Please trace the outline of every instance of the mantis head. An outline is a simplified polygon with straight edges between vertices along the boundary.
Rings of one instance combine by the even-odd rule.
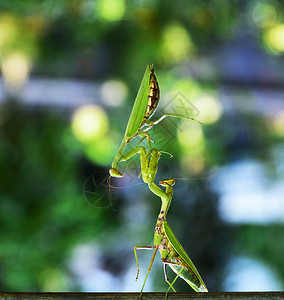
[[[123,174],[116,169],[112,168],[110,170],[109,168],[109,173],[111,177],[115,177],[119,178],[123,177]]]
[[[159,185],[166,187],[167,186],[173,186],[175,184],[175,180],[173,179],[164,179],[166,180],[161,180],[159,183]]]

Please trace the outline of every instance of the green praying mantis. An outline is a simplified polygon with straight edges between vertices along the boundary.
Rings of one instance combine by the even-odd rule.
[[[166,216],[170,206],[173,194],[173,186],[175,183],[175,179],[160,180],[159,185],[166,187],[165,192],[161,189],[153,182],[155,178],[151,177],[151,182],[148,183],[150,190],[156,195],[161,198],[162,204],[155,228],[154,235],[154,246],[144,246],[134,247],[134,252],[137,265],[137,275],[136,280],[138,279],[139,273],[139,266],[136,249],[155,249],[140,293],[142,294],[145,285],[158,249],[160,252],[162,261],[164,265],[164,269],[165,279],[169,286],[167,293],[171,287],[175,291],[173,285],[177,278],[180,277],[186,281],[196,292],[208,292],[206,286],[196,268],[176,237],[166,221]],[[145,165],[141,171],[142,174],[156,174],[158,166],[158,160],[160,156],[159,151],[155,148],[153,148],[151,156],[149,159],[146,170]],[[169,266],[177,275],[172,283],[169,281],[167,273],[167,266]]]
[[[155,249],[141,291],[141,296],[157,252],[159,249],[164,267],[165,279],[169,285],[167,293],[171,287],[175,291],[173,285],[178,277],[184,279],[196,292],[206,292],[208,291],[202,279],[194,265],[177,239],[166,221],[166,216],[172,200],[173,192],[174,179],[161,180],[159,184],[167,189],[164,191],[158,187],[154,182],[158,168],[158,162],[162,153],[168,153],[151,147],[151,138],[147,131],[167,117],[173,117],[197,121],[201,123],[193,118],[166,113],[156,121],[149,120],[156,111],[159,100],[160,93],[158,83],[152,65],[147,65],[140,87],[133,106],[123,139],[112,163],[112,167],[109,171],[111,177],[123,177],[123,175],[118,169],[119,163],[131,159],[135,154],[140,154],[141,172],[142,178],[152,192],[156,195],[161,198],[162,204],[159,216],[156,224],[154,236],[154,246],[149,246],[135,247],[134,250],[138,270],[136,279],[138,279],[139,271],[139,266],[136,249]],[[137,136],[142,137],[134,148],[123,154],[124,151],[129,142]],[[178,275],[171,284],[167,275],[167,266],[168,266]],[[148,153],[145,147],[139,145],[146,137],[149,149]]]
[[[138,145],[146,138],[148,142],[149,149],[151,149],[151,141],[150,135],[148,132],[151,128],[159,123],[167,117],[174,117],[183,119],[192,120],[202,123],[193,118],[167,113],[163,115],[155,121],[151,121],[150,119],[156,111],[159,102],[160,92],[158,82],[154,72],[153,65],[147,65],[142,81],[131,112],[124,136],[120,146],[112,162],[112,167],[109,171],[111,177],[123,177],[123,174],[118,170],[118,166],[121,161],[126,161],[138,152],[141,154],[140,150],[137,151]],[[136,146],[126,154],[123,155],[123,152],[129,142],[138,136],[142,137]]]

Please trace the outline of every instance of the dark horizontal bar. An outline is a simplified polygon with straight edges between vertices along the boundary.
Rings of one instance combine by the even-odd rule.
[[[58,300],[67,299],[86,299],[90,300],[94,299],[98,300],[113,299],[117,300],[120,299],[130,300],[135,299],[139,299],[140,293],[39,293],[33,292],[35,293],[0,293],[0,299],[6,300],[21,299],[53,300],[54,299]],[[276,300],[284,299],[284,292],[241,292],[231,293],[224,293],[168,293],[168,299],[185,299],[198,300],[202,299],[223,300],[234,300],[232,299],[241,300],[266,300],[270,299],[272,300]],[[165,299],[165,293],[143,293],[143,299],[149,299],[153,300],[158,299]]]

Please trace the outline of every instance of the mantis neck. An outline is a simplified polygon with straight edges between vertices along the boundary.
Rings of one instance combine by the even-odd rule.
[[[173,187],[171,185],[167,185],[166,187],[166,191],[164,196],[160,198],[162,202],[161,211],[164,210],[165,212],[165,217],[170,206],[173,195]]]
[[[159,215],[157,221],[155,231],[157,234],[161,234],[161,228],[163,224],[166,220],[166,216],[171,203],[172,198],[173,194],[173,190],[172,186],[167,186],[166,188],[166,192],[161,198],[162,203]]]

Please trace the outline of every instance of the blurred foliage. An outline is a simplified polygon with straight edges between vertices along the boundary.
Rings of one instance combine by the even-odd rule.
[[[282,111],[272,117],[268,105],[256,103],[248,85],[272,88],[283,85],[284,3],[280,1],[187,1],[153,0],[135,1],[116,0],[20,1],[0,2],[0,60],[3,79],[1,95],[0,128],[0,221],[1,233],[0,256],[0,291],[62,291],[87,290],[70,266],[70,261],[75,249],[83,244],[99,247],[100,253],[96,258],[101,263],[100,267],[114,276],[110,287],[125,287],[127,267],[135,264],[132,246],[151,243],[153,228],[160,203],[134,181],[126,191],[113,190],[113,211],[104,188],[109,166],[122,137],[130,110],[146,64],[154,63],[161,90],[163,102],[160,113],[171,108],[167,101],[180,100],[183,94],[190,100],[190,109],[205,125],[201,127],[183,124],[183,130],[178,130],[177,124],[165,120],[162,126],[152,129],[156,145],[174,154],[173,160],[163,155],[159,168],[159,178],[178,177],[187,180],[176,185],[173,203],[168,217],[169,223],[195,262],[210,291],[222,291],[225,266],[232,255],[246,255],[256,257],[270,265],[284,279],[282,224],[254,225],[230,225],[221,220],[218,210],[219,195],[211,184],[210,171],[245,158],[253,158],[265,165],[272,180],[281,177],[279,148],[283,147],[284,125]],[[57,79],[65,77],[102,83],[101,99],[94,99],[95,105],[88,107],[87,114],[82,114],[86,107],[75,109],[56,108],[45,102],[43,107],[21,104],[22,93],[26,93],[25,84],[34,77]],[[155,290],[165,289],[164,277],[156,273]],[[240,44],[245,47],[250,42],[243,57],[235,58],[235,50]],[[224,84],[228,84],[222,93],[230,99],[221,103],[219,90]],[[135,160],[125,167],[137,172],[140,164]],[[180,279],[177,283],[177,290],[190,290]],[[242,62],[249,67],[239,75]],[[141,203],[134,203],[138,196],[146,199]],[[125,283],[113,284],[118,276]],[[234,63],[227,62],[228,57],[234,57]],[[98,272],[98,268],[90,263],[90,268]],[[201,178],[189,182],[188,178]],[[136,285],[132,288],[138,291],[140,286]],[[57,95],[59,105],[62,95]],[[122,96],[115,99],[120,90]],[[96,289],[101,290],[95,281]]]
[[[1,112],[2,121],[0,130],[1,140],[1,154],[0,158],[1,172],[0,192],[1,204],[0,216],[1,232],[0,258],[1,272],[1,290],[10,291],[28,291],[45,290],[45,272],[60,272],[61,279],[50,288],[57,290],[75,289],[67,281],[73,282],[65,276],[71,276],[64,261],[76,244],[85,243],[91,239],[98,238],[109,228],[116,226],[116,215],[111,210],[95,209],[83,200],[82,181],[79,170],[84,164],[84,159],[73,152],[65,141],[69,142],[73,140],[70,130],[66,130],[66,122],[59,113],[25,108],[9,99],[10,103],[2,105]],[[107,221],[110,216],[113,222]],[[67,271],[66,275],[62,271]]]

